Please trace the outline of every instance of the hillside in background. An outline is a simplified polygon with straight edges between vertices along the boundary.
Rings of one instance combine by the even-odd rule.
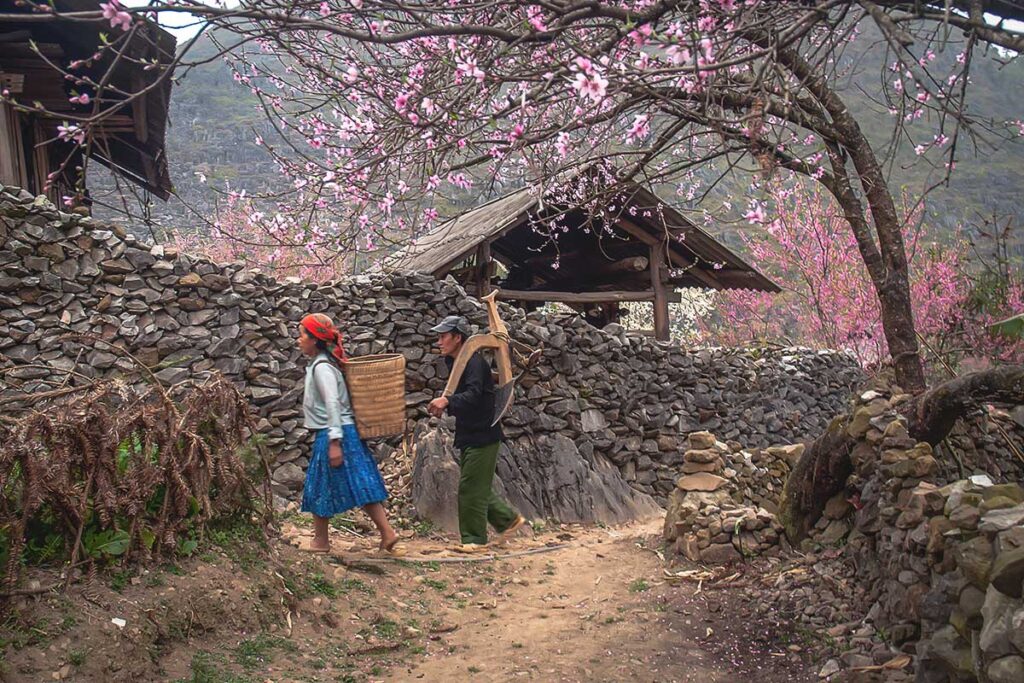
[[[172,179],[183,201],[157,202],[152,211],[159,229],[193,230],[200,222],[192,211],[211,216],[218,198],[212,188],[230,188],[252,192],[280,189],[282,179],[269,155],[254,142],[257,134],[272,140],[275,134],[248,88],[234,81],[227,65],[218,58],[189,72],[173,90],[167,145]],[[936,188],[927,199],[927,220],[949,232],[958,225],[977,226],[992,215],[1015,216],[1017,225],[1023,224],[1024,212],[1018,201],[1024,182],[1024,143],[980,142],[976,149],[968,138],[960,138],[958,166],[949,185]],[[884,54],[868,38],[853,44],[845,58],[850,71],[843,94],[864,128],[876,137],[876,149],[884,150],[892,131],[893,120],[882,104],[872,101],[880,89],[880,79],[893,77],[883,65]],[[1005,65],[994,59],[978,58],[973,65],[970,110],[974,115],[1005,119],[1022,117],[1018,95],[1024,85],[1024,62],[1017,60]],[[941,178],[943,173],[915,155],[909,142],[903,141],[890,165],[893,193],[905,192],[914,198]],[[742,204],[751,176],[737,175],[723,183],[715,199]],[[711,227],[727,244],[739,245],[738,232],[746,227],[739,222]],[[203,38],[196,48],[196,57],[213,55],[216,49],[210,38]],[[1012,252],[1024,259],[1024,242],[1019,229]],[[466,197],[467,207],[487,198]],[[100,189],[108,183],[93,181]]]

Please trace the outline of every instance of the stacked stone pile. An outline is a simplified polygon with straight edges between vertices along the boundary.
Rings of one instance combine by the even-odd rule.
[[[738,449],[738,444],[725,444],[708,432],[693,432],[688,437],[689,447],[682,456],[682,475],[676,483],[676,488],[669,497],[664,533],[667,542],[671,542],[676,553],[689,560],[712,564],[725,564],[764,554],[778,555],[782,529],[773,513],[761,507],[743,503],[749,499],[750,479],[732,467],[726,468],[726,461],[749,464],[749,473],[756,472],[751,454]]]

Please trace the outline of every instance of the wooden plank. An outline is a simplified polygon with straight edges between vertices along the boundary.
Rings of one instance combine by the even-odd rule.
[[[22,146],[20,132],[17,122],[17,115],[10,106],[0,101],[0,182],[6,185],[25,187],[27,183],[21,172],[22,166]]]
[[[149,133],[149,128],[147,116],[147,98],[144,96],[138,96],[133,99],[131,104],[134,122],[134,129],[135,137],[143,144],[148,141]],[[137,93],[141,92],[147,85],[146,80],[142,72],[137,69],[131,72],[132,92]]]
[[[556,302],[572,304],[655,301],[655,291],[607,291],[585,292],[544,291],[536,290],[509,290],[503,289],[499,291],[498,298],[505,300],[540,302]],[[668,293],[665,301],[675,300],[677,302],[681,300],[680,295]]]
[[[655,338],[661,341],[669,341],[670,337],[668,310],[667,289],[662,277],[663,260],[667,262],[664,252],[669,247],[665,244],[650,246],[650,276],[651,284],[654,294],[654,326]]]
[[[479,299],[490,293],[491,289],[490,283],[491,263],[491,257],[490,242],[485,240],[478,246],[476,254],[476,271],[475,275],[477,296]]]
[[[21,73],[13,73],[0,71],[0,88],[7,90],[11,94],[21,94],[24,88],[25,74]]]
[[[690,274],[708,287],[716,290],[722,288],[716,280],[701,269],[693,262],[679,254],[671,248],[667,248],[669,258],[676,267],[688,269]],[[615,225],[650,246],[658,244],[659,240],[649,233],[624,217],[619,217]]]
[[[49,190],[45,190],[48,176],[51,171],[50,148],[46,143],[47,137],[39,120],[35,119],[32,123],[32,144],[34,183],[35,192],[39,194],[46,194],[50,200],[60,206],[60,195],[55,186],[51,186]]]

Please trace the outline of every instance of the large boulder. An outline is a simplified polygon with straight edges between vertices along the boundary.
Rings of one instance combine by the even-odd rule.
[[[548,518],[563,522],[599,522],[615,524],[662,514],[663,510],[651,497],[630,487],[613,464],[586,444],[581,448],[572,440],[561,434],[544,434],[537,436],[518,439],[502,446],[497,467],[498,476],[508,500],[526,516]]]
[[[458,506],[457,497],[459,477],[459,466],[455,458],[451,433],[444,430],[428,428],[422,424],[416,428],[413,439],[412,499],[418,515],[448,532],[458,532]]]
[[[495,491],[528,518],[544,518],[564,522],[598,522],[616,524],[664,513],[652,498],[631,488],[622,478],[618,469],[603,457],[578,448],[575,442],[559,434],[538,436],[501,445],[494,486]],[[422,425],[415,434],[412,498],[418,514],[450,532],[458,531],[457,500],[459,468],[451,434],[448,430]]]

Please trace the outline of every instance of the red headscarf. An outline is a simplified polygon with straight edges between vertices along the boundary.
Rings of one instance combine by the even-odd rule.
[[[332,321],[325,315],[321,313],[307,315],[303,317],[300,324],[313,337],[328,344],[333,357],[338,364],[348,362],[342,343],[342,335],[335,327]]]

